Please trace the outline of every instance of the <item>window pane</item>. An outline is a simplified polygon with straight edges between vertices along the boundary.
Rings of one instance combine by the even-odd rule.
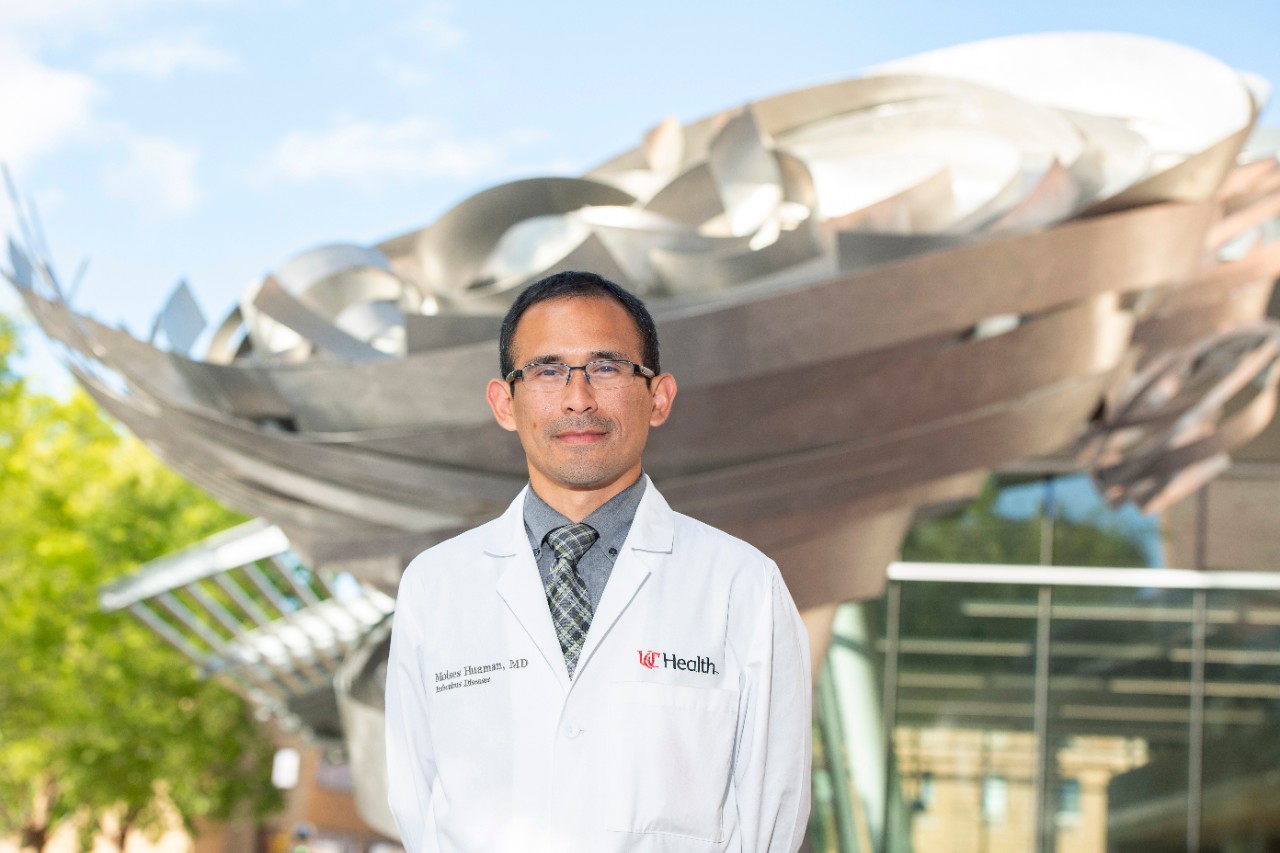
[[[1079,778],[1063,778],[1058,781],[1056,798],[1057,806],[1057,824],[1078,824],[1081,812],[1081,784]]]
[[[1004,777],[999,775],[989,775],[984,778],[982,796],[982,807],[984,819],[989,823],[1000,823],[1004,821],[1008,810],[1008,785]]]
[[[1032,777],[1036,751],[1033,730],[1035,615],[1037,588],[980,584],[904,584],[895,742],[900,783],[911,820],[912,849],[919,851],[1032,850],[1034,834]],[[991,611],[1014,614],[992,619]]]
[[[1206,694],[1201,849],[1280,850],[1280,740],[1280,592],[1212,591],[1208,595],[1208,631],[1206,645]]]
[[[1051,849],[1063,853],[1091,851],[1126,851],[1185,850],[1191,592],[1184,590],[1143,590],[1096,587],[1059,587],[1054,590],[1051,650],[1050,739],[1054,751],[1049,764],[1046,829],[1056,837]]]

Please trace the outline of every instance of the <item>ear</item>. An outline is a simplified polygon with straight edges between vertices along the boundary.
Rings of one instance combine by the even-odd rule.
[[[491,379],[488,384],[486,390],[486,399],[498,424],[508,431],[517,431],[516,423],[513,413],[513,401],[512,396],[513,390],[509,384],[499,379]]]
[[[674,376],[667,373],[662,373],[650,380],[650,391],[652,399],[652,408],[649,420],[650,427],[656,427],[662,425],[668,419],[677,390],[677,384]]]

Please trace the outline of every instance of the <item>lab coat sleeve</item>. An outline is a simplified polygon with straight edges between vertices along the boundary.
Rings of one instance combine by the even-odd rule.
[[[807,828],[811,789],[811,687],[808,638],[797,610],[774,565],[771,594],[762,601],[745,668],[743,689],[746,699],[742,711],[740,742],[734,769],[743,850],[794,853],[801,845]]]
[[[413,578],[406,573],[397,599],[388,664],[385,709],[389,804],[407,853],[431,853],[435,841],[425,837],[432,790],[436,780],[436,765],[431,744],[426,699],[426,686],[423,681],[418,652],[422,644],[421,598],[414,594]]]

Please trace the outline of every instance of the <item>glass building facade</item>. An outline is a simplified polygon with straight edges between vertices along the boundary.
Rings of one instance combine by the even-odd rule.
[[[926,851],[930,853],[1215,851],[1222,853],[1280,851],[1280,574],[994,565],[897,563],[881,601],[842,606],[818,685],[816,708],[814,806],[809,842],[812,851]]]

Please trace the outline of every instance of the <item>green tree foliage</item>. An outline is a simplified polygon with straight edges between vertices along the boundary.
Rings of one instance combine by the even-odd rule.
[[[996,514],[995,505],[1000,492],[996,481],[990,478],[979,497],[954,513],[917,524],[910,531],[903,545],[903,559],[909,561],[1030,565],[1040,563],[1041,523],[1039,519],[1007,519]],[[1058,518],[1053,525],[1053,562],[1059,565],[1080,566],[1145,567],[1147,563],[1140,545],[1129,536],[1100,522],[1076,521]]]
[[[990,478],[978,498],[950,514],[915,524],[903,543],[903,561],[1032,565],[1040,563],[1042,525],[1040,518],[1008,519],[995,513],[1000,485]],[[991,584],[910,584],[903,594],[903,632],[919,636],[945,635],[965,639],[1026,639],[1026,623],[1009,619],[969,619],[956,611],[957,604],[968,598],[1033,604],[1036,594],[1035,587]],[[1053,561],[1059,565],[1079,566],[1146,567],[1146,558],[1138,541],[1100,519],[1077,521],[1057,517],[1053,525]],[[1115,597],[1115,590],[1083,588],[1076,593],[1103,602]]]
[[[192,829],[198,818],[220,819],[244,808],[260,815],[280,804],[268,781],[273,748],[242,700],[215,682],[201,679],[192,664],[124,613],[103,614],[97,602],[98,588],[140,564],[242,520],[164,467],[137,440],[106,420],[85,393],[64,399],[31,392],[11,368],[17,340],[12,321],[0,319],[0,558],[0,835],[21,835],[25,847],[40,850],[57,826],[71,820],[85,836],[93,834],[108,813],[123,821],[118,843],[128,829],[157,830],[164,824],[167,802]]]

